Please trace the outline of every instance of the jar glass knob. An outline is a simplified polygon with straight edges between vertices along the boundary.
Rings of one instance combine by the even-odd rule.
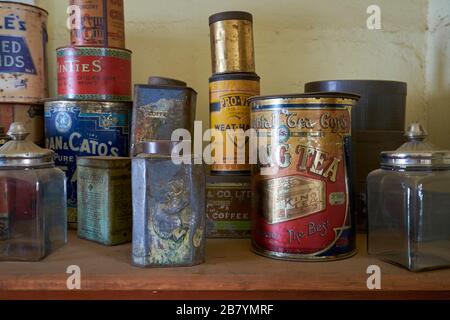
[[[9,129],[7,133],[7,135],[13,139],[13,140],[18,141],[25,140],[29,133],[22,122],[15,122],[11,124]]]
[[[414,122],[409,125],[405,134],[405,136],[409,139],[407,140],[414,141],[414,140],[423,141],[428,135],[428,134],[424,127],[418,122]]]

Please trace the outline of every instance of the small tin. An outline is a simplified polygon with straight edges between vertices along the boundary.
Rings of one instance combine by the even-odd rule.
[[[131,242],[132,228],[131,180],[131,159],[120,157],[81,157],[77,159],[77,177],[78,185],[77,189],[78,197],[78,237],[110,246]]]
[[[206,183],[206,204],[207,226],[207,236],[210,238],[249,238],[251,233],[251,222],[250,218],[251,212],[251,181],[250,176],[207,176]]]
[[[27,141],[33,142],[40,146],[44,146],[44,104],[0,104],[0,126],[7,128],[14,122],[21,122],[25,127],[29,133],[27,137]]]
[[[250,175],[251,167],[247,160],[242,164],[237,163],[237,152],[238,147],[234,146],[234,163],[226,156],[226,142],[235,145],[235,141],[231,140],[227,134],[227,130],[233,130],[242,129],[244,132],[250,129],[250,116],[249,97],[260,95],[260,79],[255,73],[234,73],[230,74],[215,75],[210,78],[210,104],[211,128],[222,133],[223,145],[223,160],[215,163],[211,167],[211,173],[214,175]],[[248,145],[244,140],[246,152],[248,157]],[[228,165],[227,161],[232,163]]]
[[[107,101],[131,101],[131,51],[124,49],[92,47],[65,47],[57,49],[58,96],[62,99],[96,100]]]
[[[71,10],[70,17],[72,25],[70,34],[72,46],[89,46],[110,47],[125,48],[124,13],[124,5],[123,0],[70,0]]]
[[[47,19],[48,13],[42,9],[31,5],[13,2],[0,1],[0,102],[7,103],[26,103],[30,104],[37,103],[48,96],[46,47],[47,43]]]
[[[67,100],[45,102],[45,143],[47,148],[55,151],[55,163],[67,174],[68,222],[70,228],[77,229],[77,187],[76,158],[83,156],[100,156],[127,157],[129,153],[129,136],[132,106],[131,102],[74,101]]]
[[[196,109],[197,93],[191,88],[187,87],[186,83],[178,80],[160,77],[149,77],[149,85],[135,85],[135,97],[133,107],[133,116],[131,142],[131,154],[134,154],[133,147],[141,142],[157,140],[172,140],[172,133],[178,129],[187,129],[193,137]]]
[[[252,243],[255,252],[268,257],[287,260],[317,261],[342,259],[355,254],[355,224],[352,207],[352,195],[349,174],[351,170],[351,109],[360,97],[355,95],[342,93],[312,93],[304,94],[257,97],[249,98],[252,109],[252,125],[260,139],[268,134],[276,140],[270,141],[271,161],[267,164],[261,162],[254,168],[252,178],[253,203],[252,210]],[[263,168],[272,170],[263,173]]]
[[[224,73],[246,72],[251,73],[255,73],[255,61],[253,31],[253,18],[250,13],[237,11],[231,11],[229,12],[223,12],[215,14],[209,17],[212,63],[213,74]]]

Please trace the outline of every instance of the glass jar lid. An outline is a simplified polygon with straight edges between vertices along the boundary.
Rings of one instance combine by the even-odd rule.
[[[0,169],[10,167],[22,167],[26,168],[35,167],[39,167],[53,165],[53,151],[41,148],[33,143],[25,140],[29,133],[21,122],[16,122],[11,124],[7,134],[12,140],[8,142],[0,148]]]
[[[381,166],[396,169],[439,169],[450,169],[450,150],[441,150],[430,142],[426,140],[427,133],[423,126],[419,123],[415,122],[415,123],[410,124],[405,134],[409,142],[404,143],[401,147],[394,151],[382,152],[381,155]]]

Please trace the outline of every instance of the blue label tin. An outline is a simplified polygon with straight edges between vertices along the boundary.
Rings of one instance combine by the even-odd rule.
[[[54,151],[56,165],[66,172],[67,178],[68,216],[68,223],[70,228],[76,228],[77,222],[77,186],[76,161],[78,156],[102,156],[127,157],[129,153],[130,126],[132,106],[131,102],[110,102],[76,101],[50,101],[45,103],[45,137],[46,147]]]

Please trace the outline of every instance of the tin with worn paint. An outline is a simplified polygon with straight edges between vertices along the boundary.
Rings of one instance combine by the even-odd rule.
[[[251,233],[251,181],[250,176],[207,176],[206,181],[206,204],[207,226],[207,234],[208,238],[249,238]]]
[[[252,217],[253,224],[252,235],[253,250],[258,254],[277,259],[311,261],[334,260],[352,256],[355,252],[355,226],[350,179],[351,171],[351,110],[358,100],[359,96],[343,93],[313,93],[304,94],[254,97],[250,99],[252,110],[252,128],[256,129],[259,143],[269,137],[264,150],[269,152],[268,162],[259,157],[259,164],[253,168],[252,183],[253,196]]]
[[[7,128],[14,122],[22,122],[29,133],[27,137],[27,141],[33,142],[40,146],[44,146],[44,104],[0,104],[0,126]]]
[[[48,96],[47,71],[46,72],[47,60],[46,54],[47,36],[47,19],[48,13],[44,10],[38,7],[26,4],[12,2],[0,1],[0,102],[5,103],[37,103]]]
[[[236,130],[240,129],[246,132],[250,127],[250,114],[249,97],[260,95],[260,79],[255,73],[234,73],[230,74],[215,75],[210,78],[210,115],[211,129],[218,131],[222,136],[223,145],[222,158],[217,161],[211,167],[211,173],[214,175],[249,175],[251,170],[251,166],[248,161],[248,141],[244,140],[236,143],[235,139],[229,134],[231,130]],[[246,158],[243,164],[239,164],[237,158],[238,152],[238,148],[245,148]],[[231,156],[227,156],[226,147],[227,144],[233,144],[234,151]],[[217,144],[216,149],[221,147]],[[218,139],[216,143],[221,143]],[[228,158],[233,157],[233,159]]]
[[[67,176],[68,222],[70,228],[77,229],[77,168],[76,163],[77,157],[90,156],[100,156],[127,157],[129,153],[129,136],[131,118],[132,102],[72,101],[68,100],[58,100],[45,102],[45,141],[46,147],[55,151],[55,164],[64,170]]]
[[[70,6],[71,32],[70,30],[71,44],[74,46],[91,46],[110,47],[125,48],[124,7],[123,0],[70,0]]]
[[[224,73],[235,73],[240,72],[255,73],[255,61],[253,31],[253,18],[250,13],[237,11],[230,11],[215,14],[209,17],[210,33],[211,46],[212,66],[213,74]]]
[[[196,265],[203,263],[205,256],[205,177],[203,164],[195,164],[196,157],[190,157],[191,163],[175,164],[172,159],[171,154],[175,144],[170,141],[155,141],[139,144],[136,148],[139,152],[138,156],[132,159],[133,236],[132,245],[132,264],[141,267],[184,267]]]
[[[78,198],[78,236],[82,238],[110,246],[131,242],[132,228],[131,180],[131,159],[122,157],[79,157],[77,160],[77,180],[78,184],[77,188]]]
[[[60,99],[98,100],[103,101],[131,101],[131,51],[125,49],[92,47],[65,47],[57,49],[57,65],[58,95]]]
[[[194,131],[194,124],[196,113],[196,109],[197,93],[184,82],[173,79],[158,77],[149,77],[149,85],[135,85],[135,96],[133,104],[133,114],[131,144],[131,154],[134,154],[135,145],[145,141],[162,140],[172,140],[172,133],[178,129],[185,129],[189,131],[192,138]]]

